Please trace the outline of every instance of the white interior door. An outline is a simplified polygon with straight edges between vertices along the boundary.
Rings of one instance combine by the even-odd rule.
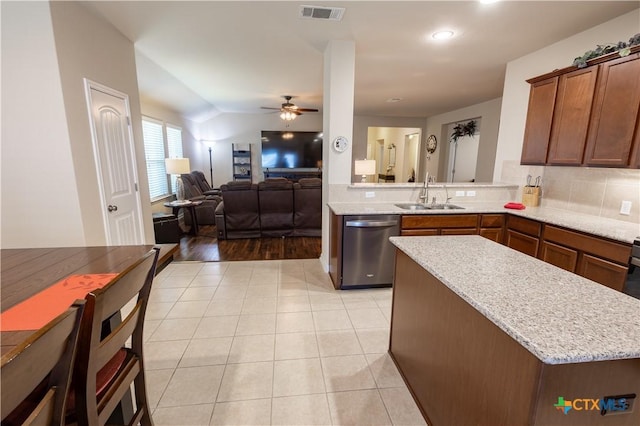
[[[108,245],[135,245],[144,243],[143,228],[141,217],[141,206],[137,184],[136,162],[131,129],[128,96],[93,82],[85,80],[92,131],[94,150],[103,207],[103,217]]]

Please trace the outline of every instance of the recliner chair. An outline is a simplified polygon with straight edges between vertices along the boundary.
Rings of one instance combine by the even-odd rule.
[[[322,179],[316,178],[303,178],[293,185],[294,205],[294,229],[293,236],[312,236],[314,237],[321,236],[322,232]]]
[[[224,239],[256,238],[261,237],[258,195],[258,185],[250,182],[242,181],[236,181],[221,185],[222,201],[221,205],[216,210],[216,223],[218,231],[218,238]]]
[[[213,189],[208,182],[205,177],[204,172],[195,170],[190,172],[196,184],[204,195],[220,195],[220,189]]]
[[[288,236],[293,234],[294,223],[293,212],[293,184],[288,180],[284,178],[272,178],[259,183],[258,186],[258,193],[260,212],[261,236],[273,237]]]
[[[192,201],[203,201],[203,203],[195,208],[197,219],[199,225],[215,225],[215,212],[216,208],[221,201],[221,197],[218,195],[207,195],[203,193],[192,174],[181,174],[185,190],[185,198]],[[185,213],[184,218],[186,225],[191,225],[191,216]]]

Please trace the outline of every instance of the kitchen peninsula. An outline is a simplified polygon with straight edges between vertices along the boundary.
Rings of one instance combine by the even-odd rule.
[[[392,356],[429,424],[497,424],[625,425],[640,424],[640,406],[635,406],[640,395],[640,301],[479,236],[392,237],[391,241],[397,247],[390,346]]]

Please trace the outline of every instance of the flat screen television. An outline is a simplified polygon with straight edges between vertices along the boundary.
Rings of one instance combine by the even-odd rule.
[[[293,131],[262,131],[261,137],[262,155],[262,169],[280,169],[313,168],[318,169],[322,167],[322,145],[323,141],[321,132]]]

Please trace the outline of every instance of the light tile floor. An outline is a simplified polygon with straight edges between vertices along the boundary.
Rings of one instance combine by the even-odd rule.
[[[172,263],[155,278],[146,318],[145,331],[145,351],[148,391],[155,425],[270,425],[421,425],[425,423],[387,351],[391,305],[391,289],[336,291],[317,260],[275,260],[267,261],[205,263]]]

